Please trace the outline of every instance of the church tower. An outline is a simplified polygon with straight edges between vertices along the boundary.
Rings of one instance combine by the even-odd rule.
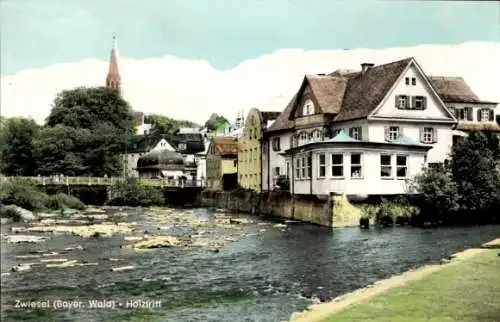
[[[117,36],[113,35],[113,45],[110,58],[109,64],[109,68],[108,73],[106,79],[106,88],[109,90],[114,91],[120,95],[122,94],[121,87],[121,78],[119,73],[118,64],[118,51],[116,37]]]

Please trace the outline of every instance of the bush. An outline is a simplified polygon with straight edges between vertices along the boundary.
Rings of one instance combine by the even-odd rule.
[[[49,197],[48,195],[40,191],[36,186],[29,184],[25,182],[14,181],[0,184],[0,202],[7,205],[13,204],[30,211],[40,212],[46,209],[46,204],[48,203]]]
[[[58,194],[50,196],[46,205],[48,209],[55,210],[64,209],[66,208],[82,210],[86,207],[85,206],[78,198],[62,193],[58,193]]]
[[[129,206],[134,207],[141,206],[145,207],[150,206],[162,206],[165,202],[165,198],[161,189],[142,185],[136,180],[128,180],[130,181],[116,183],[111,189],[112,194],[114,197],[106,203],[107,205],[116,206]]]
[[[10,219],[15,222],[17,222],[21,221],[21,213],[16,209],[10,206],[0,206],[0,218],[6,218]]]

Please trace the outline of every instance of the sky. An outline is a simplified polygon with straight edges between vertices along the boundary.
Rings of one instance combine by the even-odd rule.
[[[464,77],[481,98],[500,101],[500,64],[500,6],[498,2],[454,1],[294,0],[143,0],[1,0],[0,4],[1,114],[5,116],[31,116],[41,123],[48,114],[51,102],[58,91],[78,86],[104,85],[113,32],[117,34],[124,95],[134,109],[202,122],[214,111],[232,118],[240,111],[255,107],[265,110],[282,110],[298,87],[304,74],[330,72],[338,68],[358,69],[361,62],[383,63],[410,56],[415,57],[427,73]]]

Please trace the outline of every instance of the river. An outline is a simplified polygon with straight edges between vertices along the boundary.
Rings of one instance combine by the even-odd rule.
[[[323,301],[364,286],[390,275],[405,271],[413,267],[436,261],[443,257],[500,236],[500,226],[422,229],[414,228],[372,229],[362,230],[357,228],[329,229],[306,224],[289,224],[286,228],[274,226],[257,217],[233,215],[257,221],[240,227],[236,234],[230,232],[235,241],[227,244],[217,253],[198,248],[188,249],[173,247],[140,252],[119,246],[124,244],[124,236],[119,234],[109,238],[85,238],[64,234],[41,234],[52,238],[40,243],[1,243],[1,273],[9,272],[10,268],[22,262],[17,256],[40,250],[58,251],[70,246],[81,245],[83,249],[72,251],[62,256],[98,263],[94,266],[51,268],[39,265],[28,271],[1,275],[2,321],[189,321],[226,321],[230,322],[251,321],[279,322],[287,320],[291,313],[302,310],[313,302]],[[165,229],[174,235],[193,234],[194,230],[207,229],[172,225],[167,227],[143,217],[147,210],[129,209],[125,221],[135,221],[140,229],[152,234]],[[66,309],[42,308],[37,309],[17,308],[15,302],[40,301],[56,301],[76,301],[81,307]],[[177,210],[194,217],[213,220],[215,214],[205,209]],[[114,301],[115,308],[90,308],[88,300],[103,300]],[[133,300],[152,301],[150,310],[127,307]],[[110,267],[134,265],[135,269],[112,273]],[[2,234],[11,234],[9,228],[13,225],[2,225]],[[110,257],[121,259],[120,263],[109,261]],[[231,234],[221,228],[217,234]]]

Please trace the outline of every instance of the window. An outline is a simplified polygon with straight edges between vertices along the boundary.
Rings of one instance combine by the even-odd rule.
[[[343,171],[343,154],[332,154],[331,157],[331,176],[334,177],[342,177],[344,176]]]
[[[416,78],[414,77],[412,77],[411,80],[413,86],[417,85],[416,84]]]
[[[303,157],[301,159],[301,178],[305,179],[306,177],[306,159],[307,158]]]
[[[302,111],[302,116],[305,116],[314,114],[314,103],[309,99],[304,103]]]
[[[295,169],[296,173],[296,178],[299,179],[300,179],[300,159],[296,159],[296,165]]]
[[[380,174],[382,178],[391,178],[392,176],[392,170],[391,159],[391,155],[383,155],[383,153],[380,157],[381,170]]]
[[[361,178],[362,176],[362,157],[360,153],[354,153],[352,154],[351,155],[351,178]]]
[[[426,97],[422,96],[415,96],[413,97],[413,101],[412,108],[414,109],[421,110],[425,110],[426,106]]]
[[[349,129],[349,134],[353,139],[357,140],[361,140],[362,138],[361,131],[362,133],[362,128],[360,127],[354,127]]]
[[[407,164],[407,156],[397,156],[396,160],[396,174],[397,178],[406,178],[407,176],[407,169],[408,171]]]
[[[322,141],[324,138],[323,131],[319,130],[315,130],[314,133],[314,140],[317,141]]]
[[[178,145],[178,149],[181,151],[183,151],[187,149],[187,144],[185,143],[181,143]]]
[[[421,131],[421,135],[420,140],[423,144],[424,143],[428,144],[437,142],[437,140],[436,129],[435,129],[431,127],[424,127]]]
[[[312,174],[312,166],[311,168],[312,158],[310,154],[306,159],[307,161],[307,178],[311,178]]]
[[[405,80],[406,85],[410,85],[410,78],[408,77],[406,77]]]
[[[454,114],[456,118],[460,121],[460,120],[465,121],[473,121],[472,108],[470,107],[466,107],[462,108],[454,108]]]
[[[278,177],[280,174],[280,167],[274,167],[273,171],[273,175],[274,177]]]
[[[385,135],[386,141],[390,141],[389,142],[396,140],[399,137],[400,133],[400,128],[397,126],[390,126],[385,129]]]
[[[238,163],[238,160],[234,160],[233,162],[233,166],[236,167],[237,167]]]
[[[279,151],[281,150],[280,145],[280,137],[276,137],[272,139],[272,147],[273,151]]]
[[[408,96],[402,95],[396,95],[396,107],[399,109],[404,109],[408,108],[409,104],[408,100]]]
[[[333,132],[334,136],[338,135],[342,130],[343,129],[334,129]]]
[[[494,113],[492,109],[484,108],[482,109],[480,109],[479,108],[477,117],[479,122],[483,122],[494,121]]]
[[[323,178],[326,176],[326,158],[325,154],[319,154],[318,157],[318,177]]]

